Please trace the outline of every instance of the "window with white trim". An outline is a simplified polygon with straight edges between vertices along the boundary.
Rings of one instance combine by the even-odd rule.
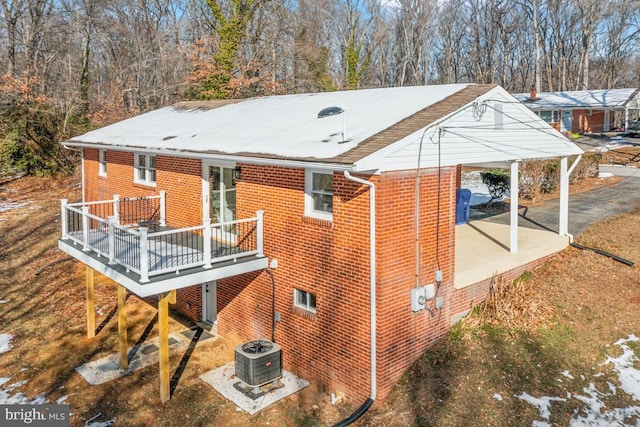
[[[557,123],[558,121],[558,110],[540,110],[538,113],[539,117],[543,119],[545,122],[550,123]]]
[[[134,182],[143,184],[148,185],[156,185],[156,155],[139,154],[135,154],[135,171]]]
[[[305,215],[321,219],[332,220],[333,204],[333,174],[330,172],[322,171],[306,170],[305,177]]]
[[[316,312],[316,298],[315,294],[295,288],[294,291],[294,305],[297,307],[308,311],[314,313]]]
[[[99,166],[99,176],[107,176],[107,169],[106,150],[104,149],[100,149],[98,154],[99,154],[98,158]]]

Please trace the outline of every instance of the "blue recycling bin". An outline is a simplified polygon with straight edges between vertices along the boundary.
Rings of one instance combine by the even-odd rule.
[[[471,191],[467,189],[458,189],[456,192],[456,225],[461,225],[467,223],[469,218],[470,208]]]

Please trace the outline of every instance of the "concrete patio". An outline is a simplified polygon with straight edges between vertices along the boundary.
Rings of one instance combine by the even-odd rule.
[[[569,238],[551,231],[523,226],[518,226],[518,252],[513,254],[509,252],[510,229],[509,225],[497,223],[490,218],[479,220],[473,220],[466,224],[456,226],[455,278],[454,283],[455,288],[460,289],[491,277],[495,274],[500,274],[562,250],[569,245]]]

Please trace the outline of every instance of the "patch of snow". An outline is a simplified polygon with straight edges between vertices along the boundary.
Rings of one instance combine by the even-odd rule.
[[[471,195],[470,206],[475,206],[484,204],[490,201],[491,199],[488,188],[482,181],[480,171],[470,171],[462,173],[461,182],[461,188],[471,190]]]
[[[515,396],[538,408],[540,412],[541,417],[545,419],[545,420],[549,420],[550,414],[550,405],[552,401],[559,401],[563,402],[567,400],[563,398],[553,397],[549,397],[545,396],[538,398],[532,396],[524,392],[520,395]]]
[[[0,203],[0,212],[5,212],[16,209],[21,208],[28,205],[28,204],[32,202],[25,202],[21,203],[15,202],[10,202],[4,201],[6,202]]]
[[[614,176],[614,174],[606,172],[599,172],[598,178],[599,177],[601,179],[610,178]]]
[[[61,404],[65,402],[69,397],[75,394],[76,393],[73,393],[69,395],[65,395],[61,397],[56,400],[56,404]]]
[[[10,301],[8,300],[0,300],[0,304],[8,303]]]
[[[604,392],[597,389],[593,383],[582,389],[583,394],[566,393],[567,398],[545,397],[536,398],[526,393],[516,397],[526,401],[539,409],[542,418],[548,421],[551,414],[550,401],[565,401],[569,399],[575,399],[585,406],[575,410],[568,427],[632,426],[640,426],[637,421],[640,417],[640,406],[631,406],[620,408],[610,408],[602,399],[616,395],[618,389],[612,382],[607,382],[608,390]],[[633,366],[639,359],[627,343],[640,341],[635,335],[631,335],[627,338],[619,340],[614,344],[622,349],[622,355],[615,358],[608,356],[602,365],[612,364],[619,377],[620,389],[635,400],[640,402],[640,371]],[[551,425],[542,421],[533,421],[532,427],[545,427]],[[573,378],[567,370],[561,373],[568,378]],[[603,376],[603,372],[597,372],[592,376],[597,377]],[[625,422],[637,422],[629,425]],[[584,375],[579,376],[584,379]]]
[[[503,397],[498,393],[494,393],[493,396],[493,398],[499,401],[502,401],[503,399]]]
[[[564,371],[560,373],[567,378],[572,379],[574,379],[574,377],[570,374],[571,373],[567,370]]]
[[[3,333],[1,334],[0,335],[0,354],[4,353],[10,350],[11,348],[11,341],[14,337],[10,334]]]
[[[18,392],[14,394],[11,394],[15,389],[27,383],[27,381],[22,381],[11,384],[4,389],[0,389],[0,404],[42,404],[49,403],[47,399],[45,399],[44,393],[38,394],[35,398],[31,399],[27,398],[22,392]],[[11,378],[0,378],[0,386],[1,386],[8,382]]]
[[[634,363],[640,360],[636,357],[632,348],[626,343],[639,341],[640,339],[634,335],[630,335],[627,339],[618,340],[615,344],[621,347],[623,354],[616,358],[608,356],[604,364],[612,363],[619,376],[620,386],[624,392],[632,396],[635,400],[640,401],[640,371],[634,367]]]
[[[94,421],[102,415],[102,413],[98,413],[97,415],[91,418],[85,422],[85,427],[108,427],[115,423],[116,419],[114,419],[106,421]]]

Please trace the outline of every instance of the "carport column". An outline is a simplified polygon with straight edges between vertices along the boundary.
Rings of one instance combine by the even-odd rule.
[[[127,325],[126,305],[127,289],[121,285],[117,284],[118,323],[119,345],[119,363],[121,369],[126,369],[128,366],[128,348]]]
[[[159,295],[158,308],[159,336],[159,359],[160,381],[160,396],[163,403],[170,399],[169,357],[168,332],[168,323],[169,303],[174,304],[176,303],[176,290],[171,291]]]
[[[560,163],[560,189],[559,212],[559,235],[564,236],[568,234],[568,211],[569,189],[569,175],[567,167],[568,165],[568,161],[567,157],[562,157]]]
[[[628,134],[629,122],[629,108],[627,107],[625,107],[625,115],[624,113],[625,119],[625,134]]]
[[[87,299],[86,304],[87,326],[87,337],[92,339],[95,335],[95,314],[94,291],[94,272],[92,268],[87,265],[85,270],[86,272],[85,276],[86,280],[86,297]]]
[[[519,183],[519,178],[518,171],[520,162],[516,161],[511,163],[510,184],[511,203],[510,208],[510,253],[518,253],[518,205]]]

